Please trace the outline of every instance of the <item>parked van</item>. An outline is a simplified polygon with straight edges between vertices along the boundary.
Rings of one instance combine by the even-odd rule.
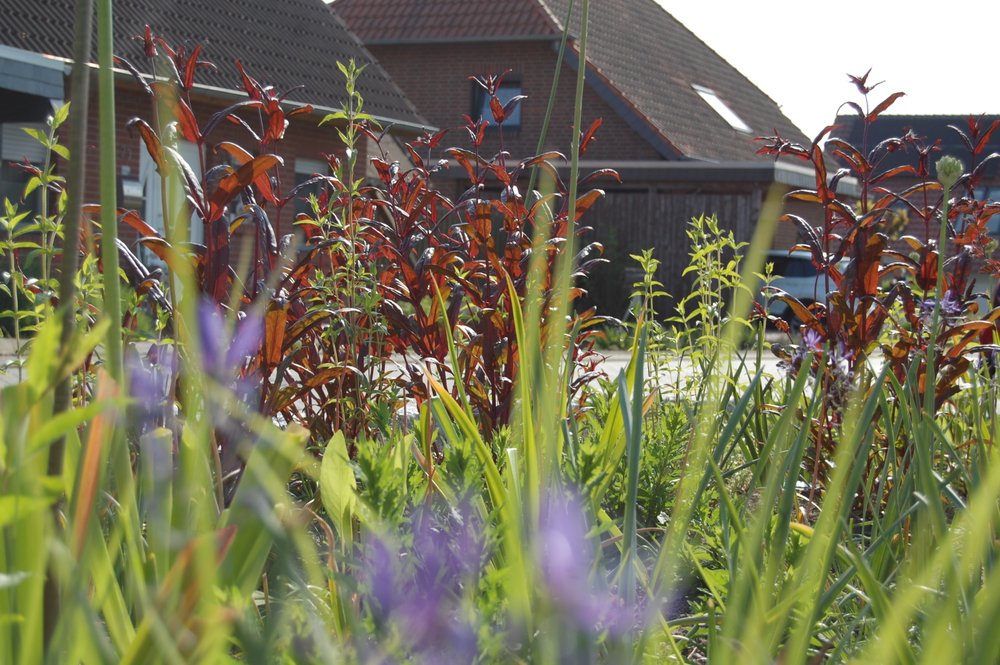
[[[806,306],[818,300],[824,300],[827,292],[827,281],[825,276],[821,275],[813,263],[811,253],[804,251],[769,250],[766,261],[773,264],[773,272],[774,278],[770,285],[794,297]],[[795,318],[788,305],[782,301],[772,298],[769,307],[771,314],[792,322]],[[847,266],[849,260],[843,259],[839,267],[842,273]],[[765,292],[761,297],[765,303],[771,294]],[[832,290],[834,284],[830,283],[828,287]]]

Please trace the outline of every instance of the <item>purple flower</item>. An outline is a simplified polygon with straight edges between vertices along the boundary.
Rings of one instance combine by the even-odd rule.
[[[152,344],[142,358],[134,347],[129,347],[125,354],[125,365],[129,391],[134,401],[133,415],[141,432],[145,431],[165,424],[174,406],[170,382],[175,377],[178,365],[176,352],[172,346],[165,344]]]
[[[821,351],[823,339],[822,334],[813,327],[806,327],[802,334],[802,346],[806,349],[812,351]]]
[[[242,312],[239,313],[231,339],[227,334],[226,321],[218,306],[204,299],[199,306],[199,328],[202,358],[202,367],[206,374],[218,382],[226,385],[230,384],[241,369],[245,366],[247,358],[257,353],[263,341],[263,319],[255,314],[248,315]]]
[[[556,605],[581,629],[588,632],[608,631],[613,635],[621,635],[631,628],[635,618],[635,610],[624,607],[620,597],[611,592],[595,564],[596,552],[591,540],[587,536],[587,520],[582,506],[575,498],[554,496],[548,499],[542,511],[536,549],[537,560],[545,583]]]
[[[465,513],[457,511],[444,518],[423,507],[411,517],[413,546],[404,549],[386,539],[375,538],[370,543],[363,571],[369,593],[369,605],[377,624],[395,626],[403,640],[405,649],[416,662],[439,663],[471,663],[477,652],[476,632],[463,610],[468,595],[476,586],[485,550],[480,534],[481,527]]]
[[[958,292],[954,289],[948,289],[944,294],[941,303],[941,314],[947,319],[954,319],[960,317],[964,309]],[[922,301],[921,306],[922,313],[925,318],[932,316],[935,306],[936,298],[930,297]]]

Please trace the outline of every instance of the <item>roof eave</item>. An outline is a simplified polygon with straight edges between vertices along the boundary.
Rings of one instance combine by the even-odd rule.
[[[795,189],[809,189],[815,187],[815,173],[809,166],[790,162],[763,160],[741,161],[709,161],[603,160],[582,160],[579,165],[582,170],[593,170],[608,168],[615,170],[626,183],[648,183],[652,182],[697,184],[718,183],[738,183],[767,185],[776,184]],[[837,193],[856,198],[861,194],[856,178],[848,177],[840,179]],[[464,170],[456,165],[450,167],[446,173],[461,177],[466,175]],[[562,174],[569,174],[569,162],[555,165],[556,170]]]
[[[11,89],[24,93],[61,101],[64,97],[65,90],[63,78],[67,71],[65,63],[60,59],[5,45],[0,45],[0,82]]]
[[[430,124],[397,119],[373,114],[367,114],[382,126],[390,126],[406,134],[417,135],[427,132],[437,132],[438,128]],[[244,91],[198,83],[194,83],[193,91],[221,99],[240,99],[246,96]],[[306,102],[302,102],[286,99],[282,103],[297,109],[311,106],[315,114],[325,114],[338,112],[343,109]],[[122,68],[115,67],[111,69],[119,80],[135,81],[132,73]],[[57,60],[65,63],[67,75],[71,63],[70,59],[52,56],[52,60]],[[141,73],[144,79],[152,81],[153,77],[149,74]],[[99,69],[96,63],[88,63],[89,68],[93,70]]]

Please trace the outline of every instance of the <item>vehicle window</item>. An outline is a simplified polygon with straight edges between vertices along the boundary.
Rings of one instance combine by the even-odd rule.
[[[784,274],[787,277],[815,277],[818,273],[810,260],[806,259],[799,259],[793,258],[788,261]]]

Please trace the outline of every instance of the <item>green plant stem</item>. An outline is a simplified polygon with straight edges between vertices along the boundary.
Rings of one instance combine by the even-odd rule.
[[[98,8],[99,95],[100,151],[100,188],[103,274],[104,280],[104,306],[107,317],[112,321],[105,343],[105,363],[110,376],[119,384],[123,382],[121,326],[121,303],[117,233],[115,104],[112,62],[113,20],[112,0],[99,0]]]
[[[15,338],[15,352],[18,358],[18,382],[23,382],[23,369],[20,360],[21,348],[20,325],[17,277],[14,246],[14,228],[16,224],[12,219],[8,228],[8,232],[11,249],[9,252],[9,266],[11,282],[11,291],[13,314],[13,326]]]
[[[561,38],[545,113],[536,148],[536,154],[542,154],[545,146],[557,95],[561,71],[564,60],[565,50],[569,34],[569,26],[576,0],[569,0],[563,32]],[[539,167],[536,165],[531,168],[528,187],[525,193],[525,199],[529,206],[534,202],[529,200],[537,185]]]
[[[564,355],[568,320],[571,310],[570,292],[575,261],[576,214],[579,173],[579,159],[582,119],[583,94],[585,87],[586,57],[588,40],[589,0],[583,0],[581,7],[581,27],[578,48],[579,60],[577,70],[573,125],[570,155],[569,197],[564,244],[556,265],[552,291],[552,309],[548,316],[552,327],[547,337],[543,356],[545,368],[554,368],[557,373]],[[555,477],[548,472],[557,472],[560,447],[561,427],[557,426],[548,430],[540,451],[542,458],[540,477],[546,482]],[[538,413],[550,414],[561,419],[565,414],[564,405],[556,402],[565,396],[563,391],[545,391]],[[543,379],[542,385],[558,385],[556,380]],[[567,367],[566,372],[572,371],[572,367]]]
[[[71,77],[70,138],[70,154],[74,156],[69,165],[67,182],[68,196],[59,284],[59,304],[61,317],[60,338],[60,351],[63,355],[70,349],[76,322],[76,287],[75,278],[79,263],[78,250],[86,161],[83,157],[85,153],[88,120],[89,74],[87,61],[91,50],[91,30],[94,0],[80,0],[76,3],[74,45],[74,60]],[[50,567],[44,590],[44,633],[46,645],[54,634],[60,613],[59,582],[54,571]],[[72,395],[72,375],[68,373],[55,387],[53,412],[54,418],[70,409]],[[66,439],[60,437],[49,449],[47,472],[50,477],[61,477]]]
[[[935,405],[936,371],[935,365],[936,359],[936,339],[940,331],[941,326],[942,304],[945,293],[944,284],[944,267],[946,256],[947,233],[949,210],[950,186],[945,185],[943,191],[941,222],[939,231],[935,302],[931,322],[931,329],[927,349],[927,362],[924,398],[924,408],[927,414],[933,414]]]
[[[76,6],[74,46],[74,62],[71,77],[71,98],[74,102],[70,108],[70,152],[77,157],[70,161],[67,182],[68,200],[66,213],[62,257],[59,276],[59,301],[61,324],[60,350],[64,353],[68,350],[75,332],[76,314],[75,302],[77,293],[75,279],[79,264],[79,240],[86,161],[82,157],[85,153],[88,116],[89,74],[87,62],[91,41],[91,16],[93,12],[93,0],[80,0]],[[69,408],[71,393],[71,377],[66,377],[55,387],[54,415],[58,415]],[[63,442],[58,441],[50,448],[48,469],[49,475],[58,476],[62,473]]]
[[[42,250],[40,257],[42,281],[46,289],[50,288],[49,283],[51,269],[50,264],[52,255],[48,242],[55,242],[56,233],[53,228],[51,240],[47,231],[48,223],[48,208],[49,186],[52,149],[46,148],[41,178],[42,182],[40,201],[41,240]],[[48,138],[50,147],[54,141],[56,131],[55,122],[49,124]]]

